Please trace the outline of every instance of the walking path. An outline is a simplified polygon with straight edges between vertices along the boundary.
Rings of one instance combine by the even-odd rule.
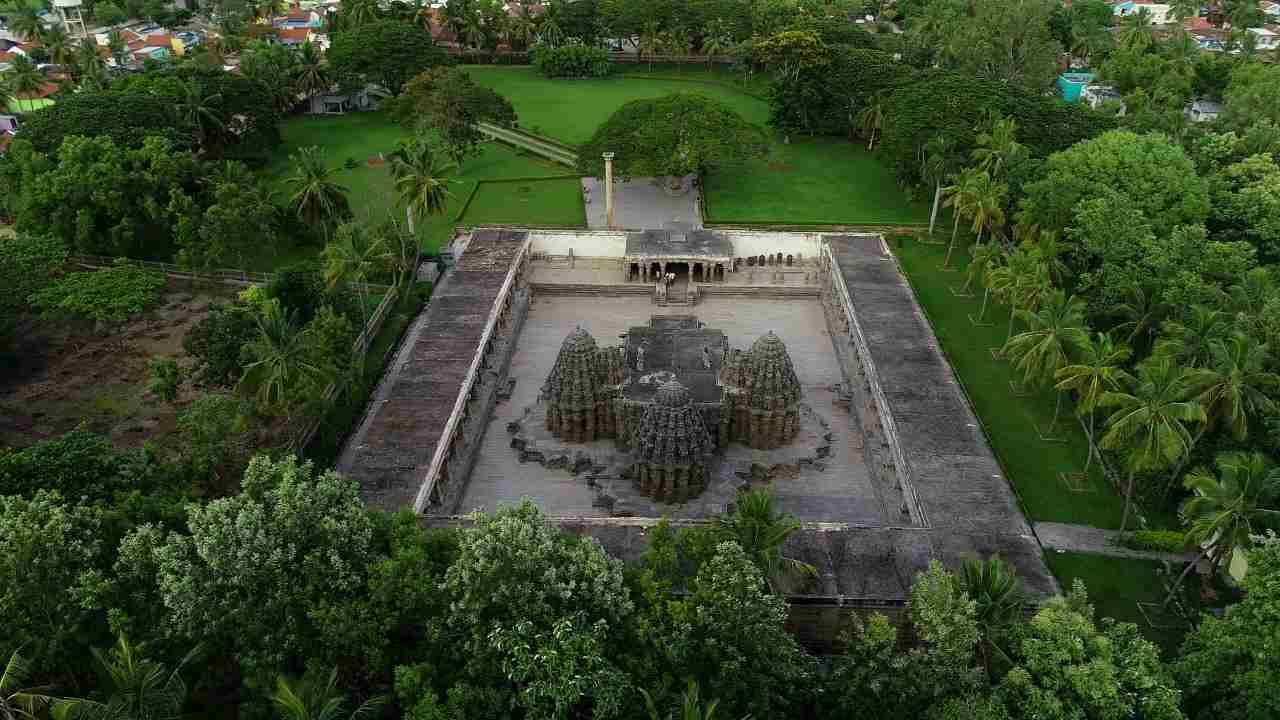
[[[502,127],[485,122],[478,122],[475,127],[483,133],[493,139],[527,151],[552,161],[576,169],[577,155],[574,150],[555,141],[531,135],[518,130]]]
[[[1108,530],[1082,525],[1048,522],[1038,522],[1033,524],[1035,532],[1045,550],[1057,550],[1110,556],[1114,557],[1182,562],[1193,560],[1196,556],[1195,552],[1180,553],[1169,553],[1135,550],[1120,545],[1115,542],[1120,533],[1114,530]]]

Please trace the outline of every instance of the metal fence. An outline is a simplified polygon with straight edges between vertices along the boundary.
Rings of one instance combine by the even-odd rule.
[[[272,274],[239,269],[214,269],[199,271],[172,263],[120,258],[129,264],[154,270],[176,279],[221,283],[256,285],[265,285],[272,279]],[[95,255],[75,254],[68,257],[71,263],[89,269],[99,269],[112,267],[116,264],[117,258]],[[393,286],[377,283],[351,283],[352,288],[374,292],[382,292],[391,290]]]

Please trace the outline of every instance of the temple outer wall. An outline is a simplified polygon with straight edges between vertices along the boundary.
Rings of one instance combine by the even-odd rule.
[[[827,314],[830,333],[834,344],[842,337],[855,352],[843,352],[844,348],[838,348],[837,356],[840,360],[846,383],[853,384],[860,381],[864,390],[870,393],[875,420],[888,448],[893,464],[893,470],[904,497],[908,498],[907,507],[912,523],[919,527],[928,527],[928,522],[911,480],[909,470],[889,404],[882,388],[870,350],[858,320],[854,304],[837,263],[828,246],[824,244],[821,252],[822,274],[822,300]]]

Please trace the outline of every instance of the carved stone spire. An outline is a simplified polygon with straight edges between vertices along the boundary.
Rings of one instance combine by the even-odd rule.
[[[755,341],[748,352],[734,355],[722,370],[721,377],[725,389],[724,404],[721,413],[721,442],[736,441],[757,449],[767,449],[779,447],[791,441],[798,432],[799,403],[802,395],[799,380],[785,344],[771,331]]]
[[[590,442],[600,438],[613,436],[615,432],[613,399],[617,394],[617,386],[621,381],[621,358],[617,351],[598,347],[593,337],[579,326],[565,338],[552,370],[543,388],[543,395],[547,405],[546,426],[556,436],[572,442]]]
[[[712,449],[712,444],[700,411],[694,404],[688,389],[673,380],[664,384],[658,389],[653,403],[647,407],[633,436],[632,447],[634,462],[631,468],[632,477],[645,494],[663,502],[682,502],[701,493],[707,482],[706,460]]]

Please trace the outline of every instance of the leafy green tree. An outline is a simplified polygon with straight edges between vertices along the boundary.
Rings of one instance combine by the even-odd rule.
[[[1053,290],[1035,313],[1024,310],[1015,311],[1029,329],[1007,340],[1002,353],[1012,361],[1014,368],[1022,374],[1024,383],[1043,382],[1052,384],[1059,371],[1068,366],[1072,355],[1088,340],[1084,317],[1084,306],[1082,301],[1059,290]],[[1054,419],[1047,432],[1053,432],[1060,413],[1063,392],[1057,390]]]
[[[184,443],[184,459],[196,477],[208,479],[210,485],[216,488],[224,487],[225,481],[242,472],[247,443],[242,436],[245,429],[239,401],[228,395],[202,392],[178,418],[178,428]]]
[[[1190,398],[1192,393],[1187,370],[1160,358],[1153,358],[1138,366],[1136,381],[1129,392],[1106,392],[1100,400],[1103,406],[1116,408],[1107,421],[1107,430],[1100,443],[1102,448],[1121,452],[1125,455],[1128,474],[1125,495],[1125,504],[1120,531],[1125,532],[1131,507],[1135,475],[1139,471],[1162,470],[1177,462],[1191,450],[1191,435],[1186,424],[1205,421],[1204,409]]]
[[[29,299],[33,307],[40,309],[47,316],[89,321],[96,324],[121,323],[156,306],[166,283],[163,274],[121,261],[112,267],[100,270],[70,273],[31,295]]]
[[[0,285],[0,337],[7,335],[5,328],[16,316],[27,308],[28,298],[51,283],[64,268],[68,254],[65,244],[59,240],[49,236],[22,233],[6,238],[0,238],[0,277],[6,278],[6,282]]]
[[[281,44],[262,40],[256,40],[248,43],[240,53],[240,72],[261,85],[278,112],[287,113],[297,104],[297,93],[302,89],[301,76],[301,54]]]
[[[616,153],[613,171],[622,177],[643,176],[667,176],[676,178],[742,164],[764,155],[767,146],[764,133],[723,103],[696,94],[676,93],[659,98],[630,101],[617,110],[579,151],[579,170],[585,174],[598,177],[603,175],[601,154],[607,151]]]
[[[427,69],[448,63],[448,56],[435,45],[429,32],[418,26],[392,19],[383,19],[342,30],[334,35],[326,56],[329,66],[340,81],[372,82],[383,86],[394,95],[398,95],[407,81]]]
[[[476,127],[477,122],[487,122],[502,126],[512,125],[516,120],[516,114],[510,102],[496,92],[473,81],[467,73],[459,69],[440,67],[420,73],[407,83],[399,98],[394,102],[392,112],[402,124],[420,133],[436,132],[447,152],[458,165],[468,156],[474,154],[486,138]]]
[[[1181,720],[1178,691],[1161,662],[1158,647],[1144,639],[1135,624],[1106,621],[1099,628],[1084,597],[1083,587],[1078,583],[1069,597],[1053,599],[1034,616],[1015,652],[1015,667],[1006,674],[995,691],[1012,719],[1129,717],[1150,720]]]
[[[1098,332],[1093,340],[1085,336],[1078,345],[1077,362],[1060,368],[1055,372],[1056,388],[1059,392],[1074,390],[1077,394],[1077,413],[1088,414],[1089,420],[1087,428],[1089,450],[1084,473],[1088,472],[1095,452],[1097,415],[1103,398],[1108,392],[1117,392],[1133,380],[1124,367],[1131,354],[1131,350],[1122,344],[1117,344],[1109,334]]]
[[[677,711],[669,712],[666,717],[667,720],[714,720],[719,704],[718,700],[711,700],[704,704],[700,697],[700,690],[696,681],[691,680],[684,693]],[[650,720],[664,720],[652,698],[644,689],[639,689],[646,699],[646,707]],[[743,720],[750,720],[750,716],[745,716]]]
[[[310,670],[296,681],[282,675],[277,678],[275,689],[271,695],[271,700],[281,720],[370,720],[377,717],[388,700],[387,696],[376,696],[367,700],[348,714],[345,710],[346,698],[337,686],[338,673],[336,667],[326,672]]]
[[[128,18],[125,13],[117,4],[110,2],[101,2],[95,4],[93,10],[94,19],[100,24],[108,26],[120,24]]]
[[[445,177],[453,165],[442,162],[429,144],[419,139],[408,143],[404,143],[389,156],[391,171],[399,197],[399,203],[404,206],[409,233],[415,235],[415,218],[419,223],[433,215],[444,215],[450,194],[448,187],[449,181]]]
[[[687,597],[661,603],[645,621],[650,630],[646,633],[655,653],[647,671],[660,676],[646,685],[651,689],[676,687],[692,679],[720,702],[722,709],[734,718],[746,713],[759,717],[777,717],[791,714],[810,701],[806,695],[814,667],[785,628],[786,604],[780,597],[767,593],[762,573],[736,542],[724,541],[715,546],[713,555],[703,563],[689,585]],[[674,700],[673,692],[667,697],[654,697],[659,706]]]
[[[536,717],[567,717],[582,713],[595,717],[615,717],[621,714],[630,683],[617,666],[617,629],[634,613],[634,604],[623,582],[622,563],[608,556],[594,540],[565,534],[550,526],[536,507],[528,500],[489,516],[473,515],[474,527],[462,532],[458,558],[448,569],[441,590],[452,600],[447,615],[436,619],[434,630],[445,644],[461,651],[449,659],[455,666],[452,693],[481,688],[503,707],[511,704]]]
[[[292,191],[290,202],[297,215],[313,227],[326,228],[334,222],[349,217],[351,213],[346,187],[333,180],[333,171],[325,162],[324,152],[320,147],[312,146],[299,149],[291,158],[294,165],[293,173],[285,181]]]
[[[67,504],[57,492],[40,490],[30,497],[9,495],[0,497],[0,616],[4,617],[6,642],[21,647],[34,666],[68,674],[82,667],[83,643],[98,631],[94,613],[84,602],[99,579],[99,563],[103,562],[100,512],[88,506]]]
[[[1238,64],[1231,73],[1230,81],[1224,94],[1225,117],[1228,122],[1242,128],[1264,121],[1280,125],[1280,111],[1272,100],[1280,90],[1280,65],[1250,62]]]
[[[798,576],[804,583],[816,576],[816,569],[811,565],[783,555],[782,549],[788,538],[801,526],[798,520],[776,509],[772,493],[767,490],[756,490],[737,495],[732,512],[716,517],[714,529],[720,538],[738,543],[749,558],[756,563],[771,590],[777,591],[777,585]]]
[[[1078,203],[1088,198],[1113,196],[1142,216],[1160,234],[1176,225],[1202,223],[1209,211],[1207,186],[1182,148],[1159,134],[1138,135],[1118,129],[1080,143],[1065,151],[1052,155],[1046,163],[1042,178],[1025,186],[1026,197],[1020,202],[1023,223],[1036,225],[1045,230],[1061,230],[1070,225]]]
[[[154,357],[149,359],[148,364],[151,375],[148,385],[148,391],[165,401],[171,403],[177,399],[177,395],[183,380],[183,372],[173,357]]]
[[[1213,203],[1209,226],[1221,238],[1244,240],[1256,247],[1263,262],[1273,262],[1280,258],[1280,168],[1268,153],[1261,153],[1224,167],[1210,176]]]
[[[1245,720],[1259,720],[1275,717],[1280,708],[1280,650],[1270,629],[1280,623],[1280,540],[1270,533],[1248,553],[1249,571],[1243,580],[1244,598],[1221,617],[1205,615],[1189,634],[1173,667],[1181,688],[1188,716],[1194,720],[1230,717]]]
[[[163,533],[150,526],[133,531],[121,544],[117,577],[134,584],[146,578],[158,596],[163,632],[170,637],[200,642],[213,653],[232,653],[248,674],[264,679],[303,660],[327,664],[360,651],[358,644],[369,640],[349,638],[346,626],[353,601],[364,593],[365,579],[372,556],[373,528],[354,483],[332,472],[317,474],[310,464],[300,464],[292,456],[276,462],[261,455],[251,460],[242,480],[240,494],[189,508],[188,533]]]
[[[32,674],[30,666],[18,650],[13,650],[0,673],[0,720],[37,720],[54,699],[47,694],[48,688],[36,686],[25,686]]]
[[[183,347],[186,353],[198,359],[198,364],[193,370],[193,380],[199,384],[220,387],[229,387],[235,384],[242,372],[241,357],[241,348],[252,340],[258,328],[253,311],[243,302],[229,303],[211,305],[208,315],[194,326],[183,339]]]

